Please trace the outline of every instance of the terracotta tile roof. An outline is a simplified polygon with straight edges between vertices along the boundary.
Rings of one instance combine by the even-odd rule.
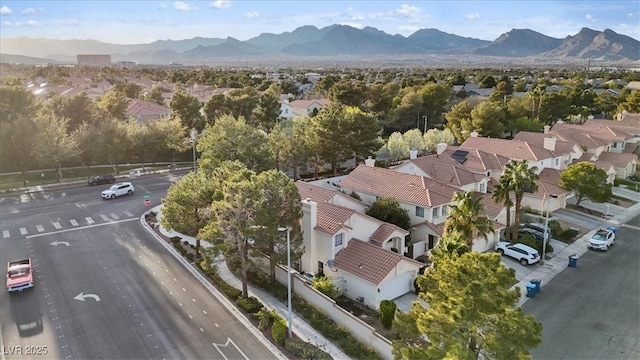
[[[387,240],[392,233],[399,228],[395,225],[389,223],[383,222],[373,234],[369,238],[371,242],[377,244],[375,245],[381,246],[383,241]]]
[[[345,227],[349,228],[349,226],[345,224],[355,212],[355,210],[340,206],[325,202],[317,202],[317,220],[315,229],[330,235],[333,235],[338,232],[341,228]]]
[[[362,165],[355,168],[353,171],[340,181],[339,186],[350,189],[382,197],[392,197],[400,202],[427,207],[432,207],[450,203],[454,194],[458,189],[452,186],[435,181],[422,176],[397,172],[392,170],[376,167],[370,167]]]
[[[605,125],[602,123],[593,122],[588,125],[569,124],[565,123],[561,124],[557,124],[552,128],[553,132],[564,132],[569,131],[575,133],[592,136],[593,137],[609,141],[621,141],[633,138],[633,135],[630,134],[612,126]]]
[[[293,107],[296,108],[305,108],[305,109],[312,105],[313,103],[317,103],[322,106],[326,106],[330,104],[330,100],[325,98],[321,99],[301,100],[294,100],[288,103]]]
[[[607,127],[629,134],[635,134],[640,132],[640,114],[634,114],[638,115],[635,120],[633,117],[625,117],[624,120],[619,121],[611,120],[598,120],[594,119],[588,120],[583,124],[586,126]]]
[[[492,219],[496,218],[500,213],[503,210],[504,206],[495,202],[492,198],[492,194],[487,194],[478,192],[474,192],[473,196],[475,199],[479,199],[483,207],[483,213],[487,218]]]
[[[490,153],[477,149],[461,149],[460,147],[452,146],[448,146],[444,153],[439,156],[443,157],[446,156],[451,157],[454,152],[458,150],[468,151],[464,163],[460,165],[471,171],[478,171],[484,173],[489,170],[502,170],[504,167],[510,160],[509,158],[495,153]],[[452,158],[452,160],[458,162]]]
[[[129,103],[125,113],[128,115],[167,115],[171,113],[171,109],[165,106],[153,103],[138,99],[130,99]]]
[[[425,220],[424,224],[431,228],[435,233],[441,237],[443,236],[444,232],[444,222],[442,223],[436,224],[426,221]]]
[[[558,185],[559,184],[561,171],[557,169],[549,168],[543,168],[541,172],[538,175],[540,180],[544,182]]]
[[[480,137],[470,137],[465,140],[465,142],[459,146],[464,149],[476,149],[491,153],[498,154],[511,159],[524,159],[532,161],[539,161],[545,159],[553,158],[554,154],[550,151],[538,146],[533,145],[523,141],[501,139]]]
[[[586,133],[578,132],[574,129],[568,128],[563,129],[555,130],[550,131],[550,134],[556,135],[560,139],[564,141],[572,141],[576,143],[581,146],[589,148],[604,146],[608,145],[610,141],[601,137]]]
[[[299,180],[294,183],[298,189],[301,199],[309,198],[313,201],[318,202],[328,202],[338,193],[334,191],[320,186],[315,185]]]
[[[548,195],[552,194],[557,195],[563,194],[567,194],[568,192],[567,190],[561,187],[557,183],[555,184],[539,180],[537,183],[538,185],[538,189],[534,194],[536,197],[543,198]]]
[[[434,155],[424,156],[409,161],[424,172],[431,179],[444,183],[460,187],[481,181],[484,177],[479,177],[474,173],[464,168],[455,160],[448,155],[444,155],[444,152],[441,156]]]
[[[547,137],[554,136],[556,135],[548,134],[531,132],[521,131],[512,139],[514,140],[523,141],[539,147],[544,147],[544,139]],[[577,144],[572,141],[564,141],[556,138],[555,149],[551,152],[558,155],[570,154],[573,153],[573,149]]]
[[[392,270],[402,261],[408,261],[420,266],[421,263],[391,251],[383,249],[373,244],[354,238],[349,241],[348,246],[337,253],[334,262],[336,268],[354,275],[374,285],[379,285]]]
[[[637,155],[630,153],[621,153],[607,152],[603,152],[598,156],[598,161],[607,161],[612,163],[617,166],[621,166],[623,167],[628,165],[634,160],[638,159]]]

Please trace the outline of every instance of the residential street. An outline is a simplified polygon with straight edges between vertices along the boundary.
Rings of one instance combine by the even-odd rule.
[[[640,230],[640,217],[637,216],[618,230],[616,244],[607,252],[590,251],[580,257],[576,268],[568,268],[543,287],[541,292],[524,304],[523,308],[526,312],[534,315],[543,325],[543,343],[531,352],[534,359],[640,359],[640,239],[638,235]]]

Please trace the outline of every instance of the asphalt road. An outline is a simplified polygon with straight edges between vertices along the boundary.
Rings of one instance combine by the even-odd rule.
[[[106,201],[101,199],[99,193],[105,186],[91,187],[77,186],[51,191],[0,197],[0,260],[4,263],[13,259],[31,257],[35,268],[36,288],[11,295],[4,291],[0,293],[1,358],[110,359],[159,359],[166,358],[249,359],[274,357],[204,286],[194,279],[162,245],[142,228],[138,218],[146,209],[143,203],[143,194],[150,194],[153,205],[157,205],[171,182],[177,179],[167,176],[133,180],[137,191],[132,195]]]
[[[640,359],[640,217],[636,217],[618,229],[616,244],[608,252],[590,251],[579,258],[576,268],[568,268],[541,289],[543,290],[523,305],[525,312],[532,314],[543,324],[543,343],[531,352],[534,359]]]

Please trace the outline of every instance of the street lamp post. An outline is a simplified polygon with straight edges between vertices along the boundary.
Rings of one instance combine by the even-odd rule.
[[[427,128],[427,119],[428,119],[427,115],[425,115],[423,116],[424,122],[424,130],[423,135],[426,134]]]
[[[279,227],[278,230],[280,233],[286,231],[287,241],[287,290],[288,312],[288,337],[292,339],[292,307],[291,284],[291,266],[290,237],[291,227]]]
[[[194,173],[197,169],[196,168],[196,152],[195,150],[197,134],[197,130],[194,128],[192,128],[190,134],[190,139],[192,144],[193,158],[193,165]]]
[[[546,245],[548,241],[550,232],[548,227],[549,217],[549,211],[551,198],[557,198],[558,196],[554,194],[549,194],[546,200],[546,211],[545,224],[543,237],[542,262],[544,262],[546,258]]]

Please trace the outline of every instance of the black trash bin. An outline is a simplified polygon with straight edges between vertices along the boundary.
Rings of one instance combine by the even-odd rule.
[[[536,293],[540,292],[541,290],[541,280],[539,279],[532,279],[530,282],[535,285],[536,289]]]
[[[527,292],[526,296],[530,298],[535,298],[536,290],[536,285],[530,282],[526,286]]]
[[[568,266],[571,267],[576,267],[577,265],[577,261],[578,259],[577,254],[574,254],[569,256],[569,262]]]

